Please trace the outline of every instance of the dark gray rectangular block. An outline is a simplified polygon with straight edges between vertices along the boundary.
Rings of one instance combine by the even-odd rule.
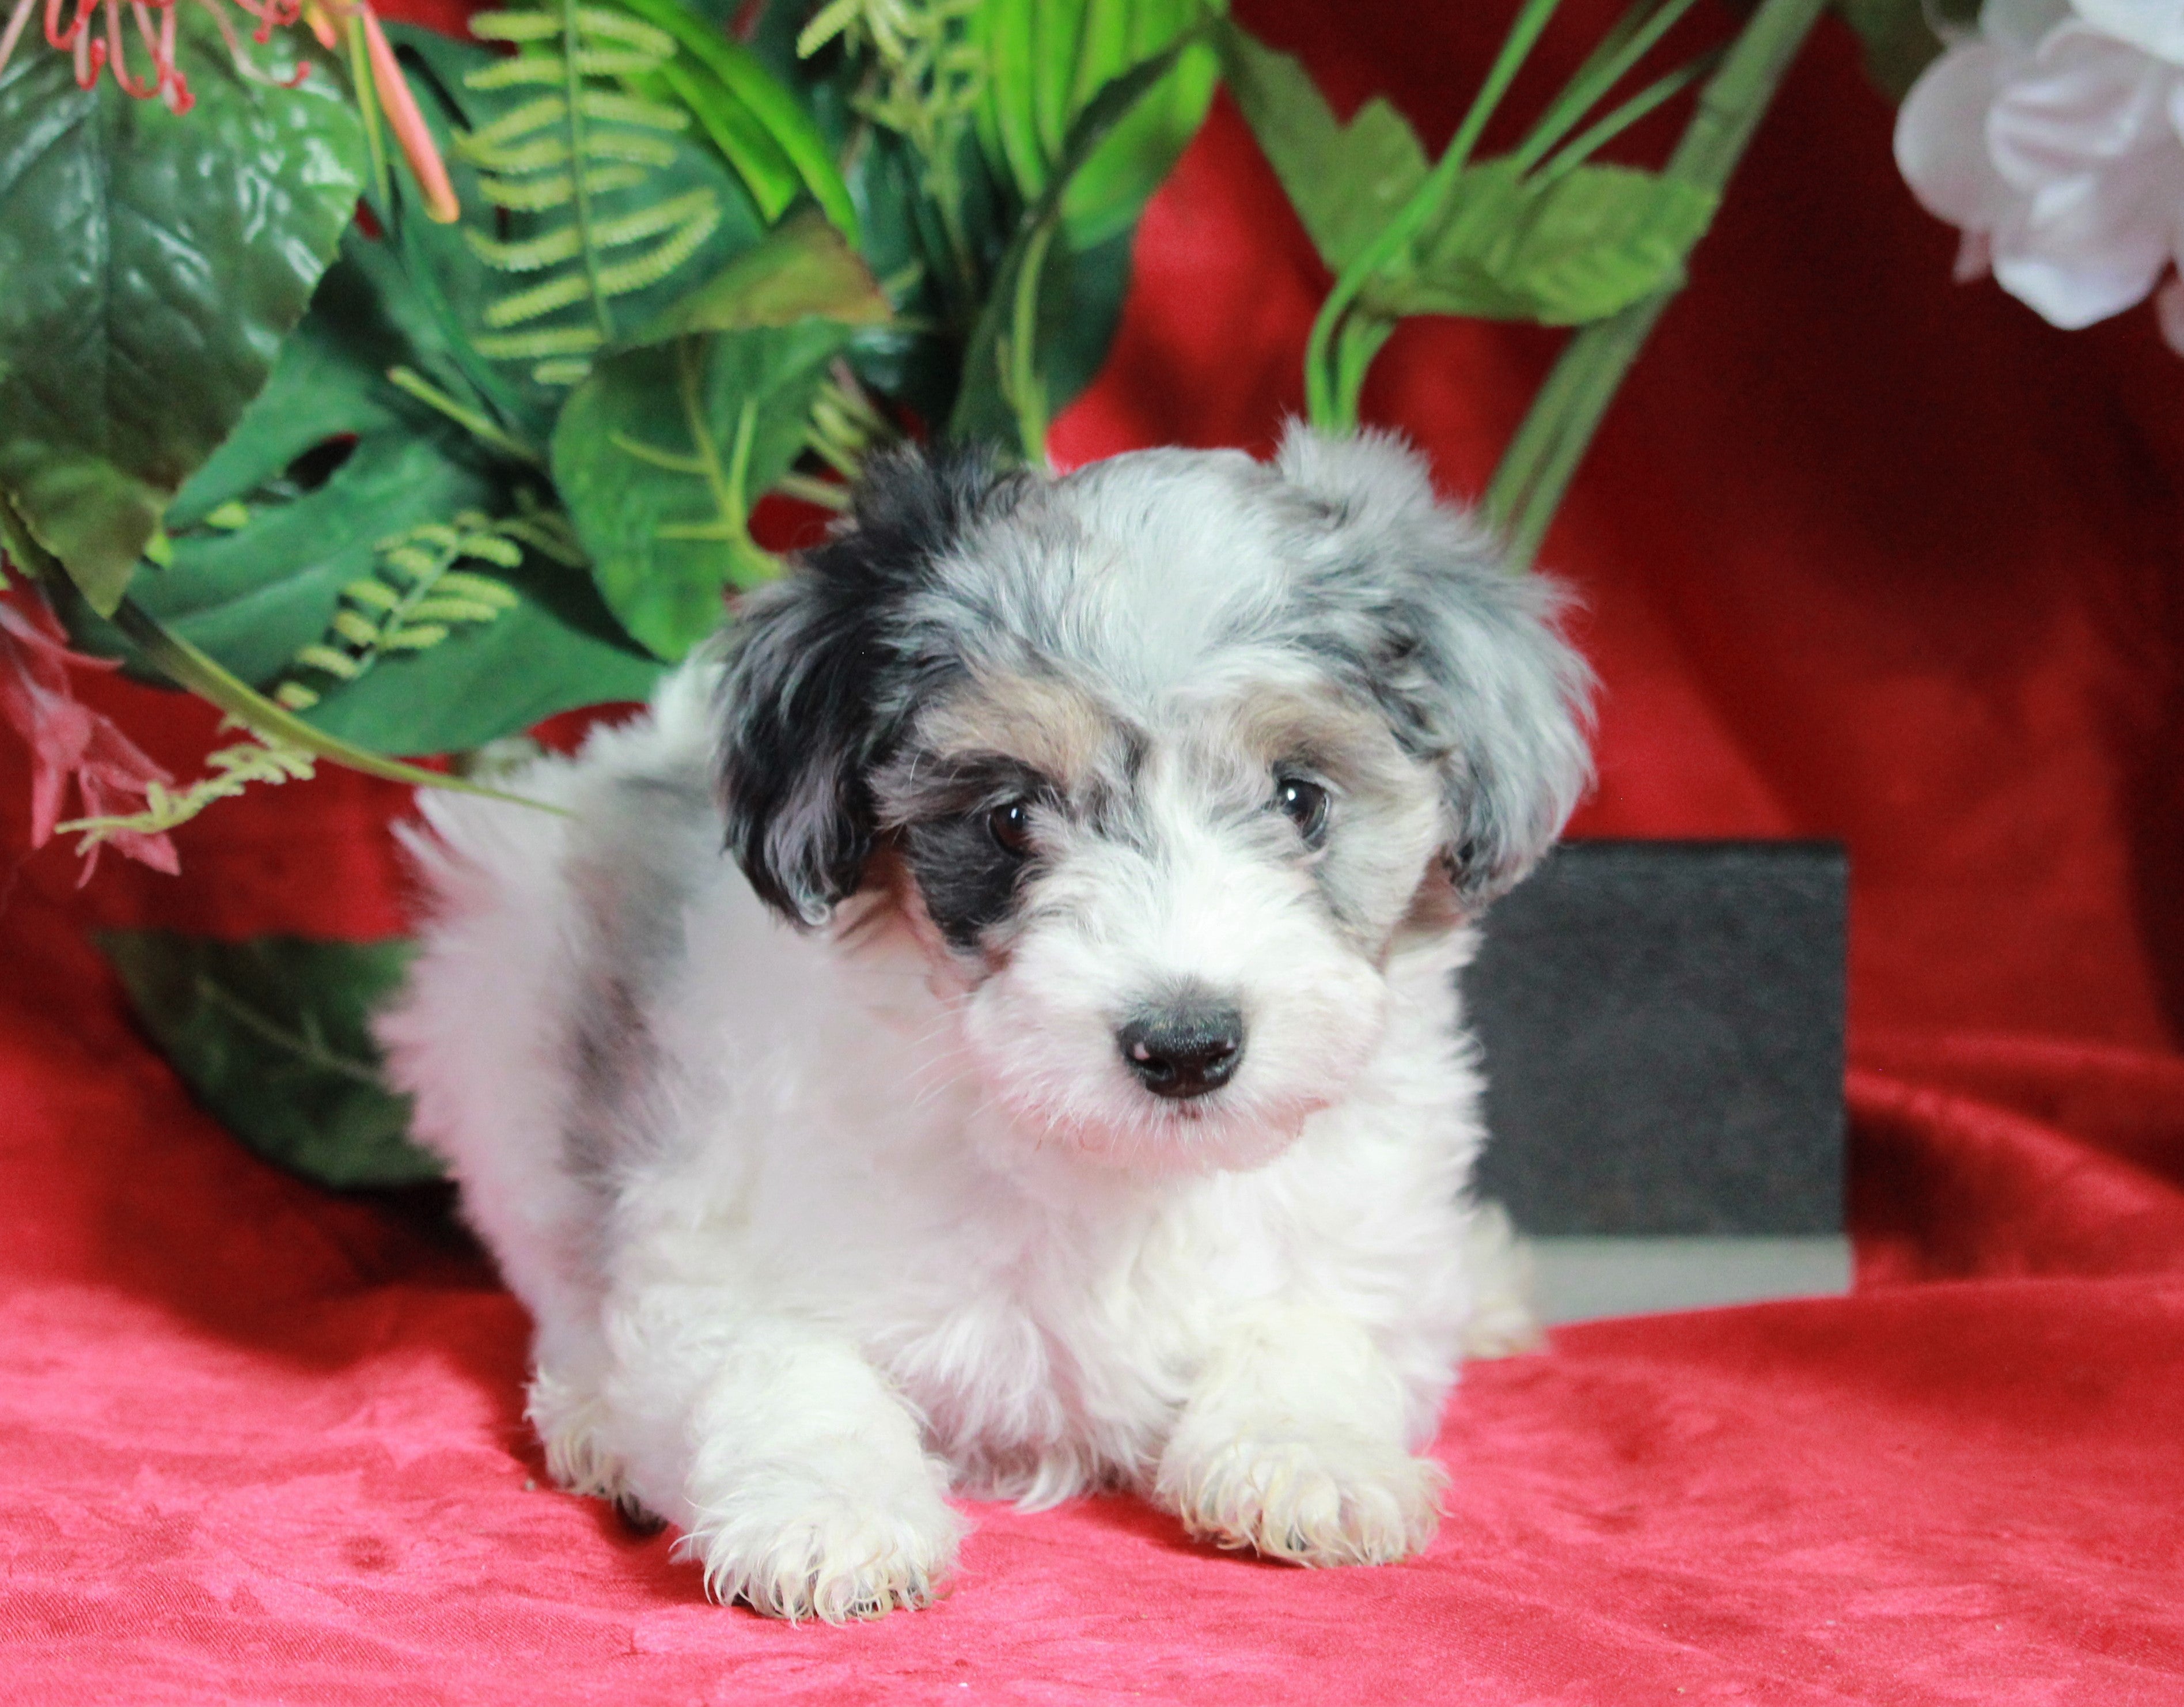
[[[1520,1230],[1535,1235],[1815,1235],[1842,1230],[1846,855],[1831,842],[1594,842],[1566,843],[1485,919],[1483,951],[1461,981],[1485,1056],[1490,1138],[1479,1174],[1480,1195],[1505,1202]]]

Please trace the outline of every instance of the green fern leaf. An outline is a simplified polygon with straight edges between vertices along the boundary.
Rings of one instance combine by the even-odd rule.
[[[617,8],[564,0],[540,0],[536,6],[482,14],[471,21],[475,36],[514,46],[515,54],[467,73],[464,83],[474,90],[541,91],[458,140],[458,153],[479,170],[479,191],[492,206],[529,218],[513,237],[466,228],[465,239],[484,265],[521,281],[486,303],[477,349],[493,360],[529,362],[533,379],[545,385],[571,385],[585,377],[593,354],[621,335],[615,301],[661,283],[700,251],[720,227],[725,213],[716,188],[651,193],[653,175],[675,165],[678,137],[693,125],[687,107],[647,97],[680,50],[673,35]]]
[[[457,627],[492,622],[520,602],[514,590],[490,575],[460,566],[466,562],[511,572],[522,565],[525,544],[535,535],[566,528],[566,521],[531,505],[521,516],[498,522],[470,511],[447,523],[427,523],[377,543],[374,576],[348,583],[323,637],[296,652],[288,672],[270,691],[276,702],[292,711],[309,710],[337,686],[355,681],[389,655],[423,651],[446,641]]]
[[[335,636],[359,647],[368,648],[377,643],[381,634],[380,627],[353,609],[338,610],[330,624]]]
[[[359,607],[386,612],[393,610],[400,602],[400,594],[383,582],[371,579],[359,579],[343,587],[343,596]]]
[[[516,597],[504,584],[483,575],[460,570],[450,570],[442,577],[438,585],[439,594],[490,605],[498,610],[513,608]],[[494,559],[499,566],[510,570],[521,566],[522,549],[513,539],[501,538],[494,543],[506,547],[507,555]]]

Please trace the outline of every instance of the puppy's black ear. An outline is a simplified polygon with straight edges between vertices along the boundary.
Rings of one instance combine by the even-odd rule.
[[[1460,905],[1473,911],[1515,884],[1552,845],[1590,779],[1591,671],[1559,632],[1564,595],[1545,577],[1510,573],[1490,535],[1467,514],[1436,501],[1424,462],[1394,436],[1368,432],[1338,441],[1293,427],[1276,460],[1280,475],[1306,498],[1318,534],[1313,605],[1324,612],[1317,650],[1331,654],[1384,708],[1403,745],[1440,770],[1446,806],[1445,863]]]
[[[718,782],[727,820],[727,845],[761,898],[796,923],[816,925],[859,885],[877,831],[869,777],[897,737],[916,697],[955,667],[954,660],[922,639],[906,609],[944,555],[1025,477],[1000,472],[985,451],[957,448],[929,454],[913,448],[883,454],[870,463],[844,523],[780,580],[745,600],[729,633],[722,689]]]

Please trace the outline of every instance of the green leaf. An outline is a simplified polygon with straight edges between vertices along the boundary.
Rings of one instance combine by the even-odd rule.
[[[1065,321],[1076,298],[1077,268],[1062,226],[1061,207],[1075,176],[1149,90],[1162,82],[1188,48],[1175,45],[1110,80],[1078,110],[1039,200],[1026,210],[1000,260],[963,359],[961,386],[949,423],[952,437],[1015,442],[1028,459],[1044,460],[1045,427],[1061,406],[1050,374],[1050,340],[1057,324]]]
[[[1225,0],[988,0],[972,14],[972,44],[987,60],[989,73],[976,116],[980,142],[994,168],[1007,174],[1025,202],[1039,200],[1060,169],[1070,132],[1100,91],[1133,68],[1164,54],[1186,36],[1226,12]],[[1081,253],[1126,232],[1201,125],[1220,75],[1220,59],[1212,45],[1201,42],[1169,60],[1162,77],[1107,133],[1088,159],[1074,164],[1060,216],[1069,246]]]
[[[1174,66],[1120,121],[1072,178],[1061,205],[1061,227],[1079,254],[1129,231],[1206,120],[1221,77],[1221,57],[1210,42],[1196,42],[1178,56]],[[1123,54],[1080,61],[1076,81],[1080,97],[1170,46],[1179,36],[1228,10],[1223,3],[1174,0],[1156,5],[1139,0],[1131,8],[1129,45]]]
[[[704,67],[678,58],[639,83],[639,91],[654,100],[677,101],[688,109],[722,157],[737,171],[764,220],[777,220],[803,191],[801,182],[791,162],[755,116],[729,93],[717,77]]]
[[[521,171],[490,170],[471,157],[482,149],[462,138],[502,136],[492,127],[519,123],[542,96],[538,86],[473,87],[468,80],[510,62],[504,56],[416,29],[388,28],[448,163],[465,217],[459,226],[438,226],[403,209],[394,220],[397,255],[419,300],[441,325],[440,341],[468,389],[488,399],[504,426],[542,446],[571,382],[593,353],[649,322],[691,287],[760,240],[765,226],[741,180],[697,126],[663,131],[644,125],[597,126],[586,132],[599,146],[636,148],[644,162],[593,161],[601,172],[624,164],[642,179],[588,196],[587,218],[594,234],[654,220],[663,209],[686,208],[685,216],[618,246],[593,249],[599,291],[582,261],[516,272],[496,264],[530,247],[575,236],[574,201],[532,210],[493,206],[492,198],[541,192],[569,170],[543,157],[570,142],[566,122],[527,128],[517,146],[541,149],[543,163]],[[576,295],[559,306],[536,307],[535,287]],[[507,151],[484,148],[488,161],[507,162]]]
[[[374,574],[378,542],[421,524],[447,522],[465,510],[513,515],[526,485],[545,493],[543,473],[485,456],[468,435],[387,382],[388,369],[421,359],[404,331],[421,313],[398,293],[400,275],[363,265],[380,246],[353,232],[304,321],[284,348],[272,381],[231,438],[185,488],[173,505],[170,566],[139,577],[132,594],[145,610],[244,681],[265,690],[327,628],[347,586]],[[466,750],[573,706],[644,697],[658,672],[657,664],[630,644],[583,573],[534,553],[500,576],[521,601],[488,625],[460,630],[431,650],[387,658],[353,685],[329,692],[303,719],[326,734],[383,754]],[[98,650],[124,650],[119,637],[71,624]],[[209,518],[231,505],[246,513],[241,527],[214,527]]]
[[[805,319],[789,326],[686,335],[603,359],[565,407],[552,440],[554,477],[593,564],[597,588],[627,630],[665,660],[677,659],[721,623],[725,587],[750,585],[777,572],[775,561],[750,542],[745,526],[751,505],[789,469],[805,443],[811,410],[829,361],[846,346],[851,328],[832,320]]]
[[[187,116],[123,94],[109,77],[78,89],[68,57],[43,50],[18,53],[0,82],[0,481],[32,534],[62,561],[95,609],[114,609],[177,488],[224,439],[269,378],[281,339],[296,323],[354,210],[366,172],[363,131],[346,95],[315,55],[297,88],[242,78],[208,10],[182,12],[178,59],[198,100]],[[293,68],[292,32],[259,53],[276,79]]]
[[[1012,176],[974,134],[965,137],[952,175],[960,189],[958,220],[973,267],[964,276],[928,189],[922,161],[905,137],[860,115],[853,103],[870,65],[868,59],[832,46],[807,59],[798,56],[794,43],[812,9],[801,0],[772,0],[759,11],[746,38],[752,51],[807,113],[837,157],[861,220],[861,252],[897,306],[893,323],[859,332],[848,356],[861,381],[932,423],[956,418],[968,350],[1025,208]],[[1050,412],[1059,412],[1089,384],[1103,363],[1119,320],[1130,276],[1132,229],[1081,251],[1065,240],[1051,244],[1038,298],[1040,377]],[[989,365],[978,416],[993,421],[1004,443],[1017,437],[1005,401],[992,393]],[[727,10],[726,0],[697,0]]]
[[[820,132],[793,94],[775,80],[755,53],[680,0],[616,0],[623,8],[672,35],[695,65],[678,64],[691,92],[680,89],[716,143],[744,177],[768,220],[777,218],[801,186],[848,240],[857,241],[860,224],[850,192]]]
[[[778,572],[775,561],[750,541],[745,525],[752,505],[788,471],[805,445],[811,410],[829,361],[844,351],[857,327],[884,325],[893,310],[866,267],[823,216],[813,210],[791,219],[656,321],[631,346],[603,360],[564,409],[552,440],[553,471],[606,602],[631,633],[664,659],[677,659],[720,624],[726,586],[748,587]]]
[[[387,1085],[368,1022],[372,1008],[398,989],[412,951],[407,942],[348,943],[270,936],[232,944],[158,931],[109,931],[96,939],[119,974],[137,1018],[200,1103],[265,1160],[326,1186],[352,1189],[406,1185],[443,1177],[441,1163],[409,1141],[410,1104]]]
[[[1240,27],[1228,23],[1218,33],[1223,65],[1231,93],[1330,272],[1340,274],[1415,192],[1430,169],[1423,148],[1407,121],[1381,97],[1369,99],[1346,124],[1338,120],[1298,59],[1265,47]]]
[[[863,260],[851,249],[838,231],[817,213],[806,213],[783,223],[762,245],[747,253],[678,302],[632,341],[632,344],[658,343],[685,334],[786,326],[816,317],[849,326],[883,326],[892,317],[893,309]]]
[[[1683,259],[1711,221],[1719,198],[1703,187],[1619,166],[1580,166],[1557,176],[1519,176],[1510,161],[1491,161],[1462,174],[1446,206],[1397,270],[1369,283],[1359,298],[1365,314],[1383,320],[1418,314],[1444,314],[1574,326],[1603,318],[1644,297],[1680,282]]]

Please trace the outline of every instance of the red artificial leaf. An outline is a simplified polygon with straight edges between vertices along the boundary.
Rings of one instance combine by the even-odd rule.
[[[25,739],[31,752],[31,846],[42,847],[59,824],[69,782],[74,780],[86,817],[121,816],[141,809],[151,783],[169,783],[170,776],[103,715],[74,697],[68,668],[114,669],[114,663],[72,652],[62,628],[35,589],[12,587],[0,577],[0,716]],[[179,857],[168,835],[124,831],[108,838],[123,855],[169,874],[179,873]],[[87,882],[97,862],[98,846],[87,849],[80,882]]]

